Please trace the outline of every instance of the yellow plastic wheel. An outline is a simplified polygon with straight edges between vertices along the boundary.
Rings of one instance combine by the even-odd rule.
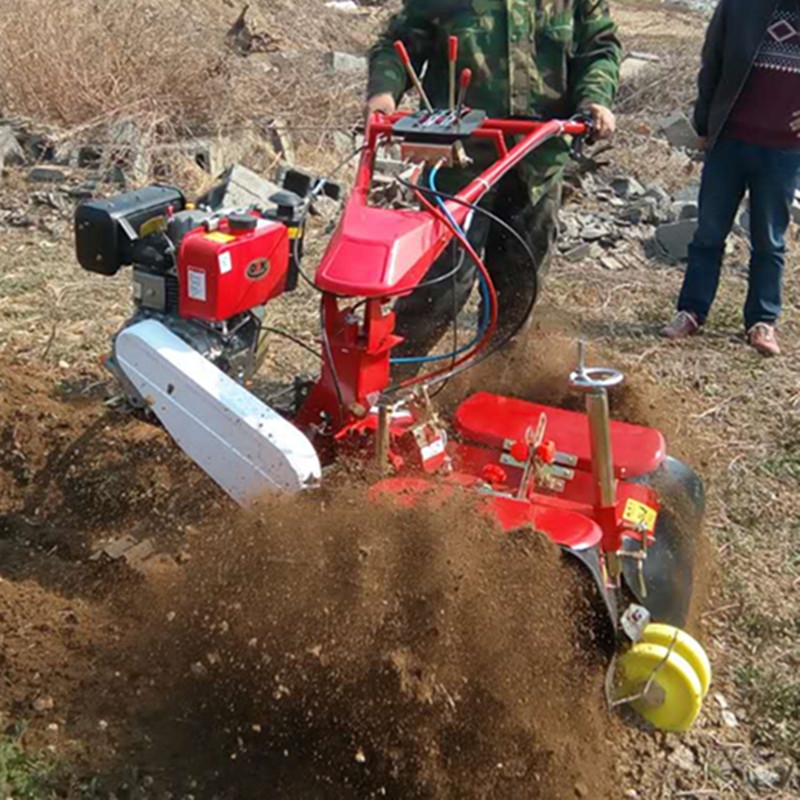
[[[638,642],[618,658],[618,683],[616,693],[616,699],[631,698],[644,692],[652,676],[647,696],[632,701],[631,705],[635,711],[660,730],[675,732],[687,731],[697,718],[702,704],[702,689],[699,678],[690,664],[673,649],[656,644]]]
[[[669,625],[658,623],[651,623],[644,629],[642,640],[647,643],[660,645],[669,649],[674,640],[673,651],[685,659],[694,670],[701,684],[703,699],[707,695],[711,681],[712,672],[709,659],[701,645],[691,636],[685,632]],[[675,635],[677,631],[677,639]]]

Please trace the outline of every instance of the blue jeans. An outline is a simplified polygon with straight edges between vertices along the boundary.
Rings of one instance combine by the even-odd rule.
[[[768,148],[725,139],[719,141],[708,155],[703,172],[699,204],[699,226],[689,250],[689,261],[678,303],[678,309],[694,313],[701,322],[705,321],[717,292],[726,240],[733,226],[736,214],[745,192],[749,190],[751,255],[749,269],[748,291],[744,311],[745,328],[749,329],[758,322],[772,323],[778,318],[781,308],[781,283],[785,252],[785,233],[788,226],[800,165],[800,151]]]

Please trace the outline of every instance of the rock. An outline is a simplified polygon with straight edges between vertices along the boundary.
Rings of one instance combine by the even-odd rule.
[[[672,752],[668,759],[670,763],[685,771],[692,771],[696,769],[697,763],[695,753],[689,747],[681,744]]]
[[[584,241],[591,242],[600,240],[607,236],[611,233],[610,229],[606,226],[598,224],[591,224],[583,227],[581,233],[581,237]]]
[[[673,261],[682,261],[688,259],[688,247],[694,236],[698,226],[696,220],[684,220],[678,222],[666,224],[659,226],[656,232],[656,241],[665,255]]]
[[[697,141],[697,135],[689,119],[682,112],[678,112],[662,121],[660,128],[667,140],[673,147],[685,149],[696,149]]]
[[[143,183],[147,181],[151,172],[150,143],[150,137],[142,132],[138,122],[134,119],[122,119],[110,127],[109,134],[109,142],[104,151],[103,157],[106,164],[110,163],[124,174],[124,179],[113,181],[124,186],[126,177],[137,183]]]
[[[288,127],[284,121],[280,120],[275,120],[272,124],[269,129],[273,145],[278,153],[283,157],[285,161],[291,164],[295,162],[295,153],[292,139]]]
[[[403,161],[386,158],[375,158],[375,171],[387,175],[397,176],[397,175],[401,174],[406,167],[406,165]]]
[[[699,182],[692,182],[683,188],[677,191],[674,196],[675,201],[686,202],[691,202],[695,203],[699,202],[700,186]]]
[[[580,225],[577,219],[573,216],[569,214],[563,214],[561,218],[562,233],[567,239],[574,240],[578,239],[580,236]]]
[[[37,205],[44,206],[61,211],[64,207],[64,202],[62,197],[53,192],[34,192],[31,196],[32,201]]]
[[[656,222],[658,218],[658,203],[653,197],[644,197],[627,207],[621,216],[622,219],[636,225]]]
[[[782,777],[780,773],[765,766],[761,766],[749,771],[748,777],[751,784],[758,789],[770,789],[778,787],[782,782]]]
[[[579,781],[575,783],[574,789],[576,797],[581,798],[589,798],[589,788],[587,784],[583,781]]]
[[[683,220],[692,220],[698,218],[699,210],[697,203],[693,202],[674,202],[671,206],[674,218],[680,221]]]
[[[667,204],[672,202],[672,196],[659,184],[653,184],[647,187],[644,193],[645,197],[652,198],[659,204]]]
[[[726,709],[721,712],[721,717],[724,725],[729,728],[734,728],[738,727],[738,720],[735,714],[729,710]]]
[[[29,181],[39,183],[63,183],[67,178],[67,174],[62,170],[51,167],[38,167],[31,170],[28,176]]]
[[[591,243],[582,243],[568,250],[564,255],[565,260],[574,263],[579,262],[591,256],[593,247]]]
[[[36,699],[33,703],[33,708],[36,712],[41,713],[53,710],[55,706],[55,703],[52,697],[43,696]]]
[[[602,267],[610,271],[618,271],[624,268],[624,266],[621,261],[612,256],[605,256],[600,259],[600,263]]]
[[[220,183],[198,201],[198,205],[207,205],[213,209],[228,208],[240,208],[255,205],[269,207],[274,205],[272,199],[276,193],[282,191],[281,187],[265,179],[243,166],[235,165],[228,170],[221,178]]]
[[[643,53],[630,53],[624,59],[620,67],[620,81],[623,83],[642,77],[646,74],[655,70],[659,65],[660,61],[659,57]]]
[[[23,165],[26,160],[24,150],[17,139],[13,129],[7,126],[2,126],[0,129],[0,167],[5,165],[16,166]]]
[[[94,196],[96,189],[96,185],[92,184],[87,184],[76,187],[72,187],[67,190],[67,194],[70,198],[78,200],[88,199]]]
[[[326,54],[326,65],[329,70],[335,73],[358,73],[367,72],[368,62],[366,57],[337,51],[332,51]]]
[[[611,187],[618,198],[629,199],[639,197],[645,193],[645,189],[635,178],[629,177],[614,178],[611,183]]]

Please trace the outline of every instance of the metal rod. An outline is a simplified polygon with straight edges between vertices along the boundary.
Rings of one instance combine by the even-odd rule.
[[[385,401],[381,401],[378,407],[378,425],[376,445],[376,459],[379,470],[381,474],[385,474],[388,469],[388,461],[390,441],[389,406]]]
[[[606,389],[595,389],[586,394],[586,406],[589,423],[592,459],[592,468],[595,487],[595,503],[600,508],[609,508],[616,505],[616,485],[614,471],[610,427],[610,414]],[[607,552],[606,556],[609,575],[614,585],[618,585],[622,569],[621,561],[616,552]]]

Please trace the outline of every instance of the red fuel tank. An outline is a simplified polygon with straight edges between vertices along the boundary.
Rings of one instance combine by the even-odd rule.
[[[192,318],[210,322],[219,322],[256,307],[283,293],[288,277],[290,245],[288,229],[280,223],[266,220],[250,214],[232,216],[221,221],[218,229],[213,231],[200,228],[186,235],[181,245],[178,258],[179,291],[179,313],[182,318]]]

